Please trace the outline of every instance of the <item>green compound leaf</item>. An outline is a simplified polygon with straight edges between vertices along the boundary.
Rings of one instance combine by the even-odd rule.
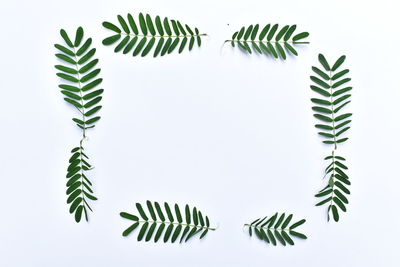
[[[61,36],[66,44],[56,44],[54,45],[57,50],[56,57],[62,61],[54,67],[59,71],[56,75],[61,78],[62,82],[59,86],[65,101],[77,109],[78,118],[72,118],[72,120],[82,132],[82,138],[79,145],[73,149],[66,175],[67,179],[66,186],[67,202],[70,206],[69,212],[74,215],[76,222],[80,222],[83,217],[88,221],[88,211],[92,211],[89,203],[98,199],[93,194],[92,183],[89,179],[87,173],[93,168],[88,162],[88,158],[84,152],[83,143],[88,129],[94,128],[101,117],[97,115],[98,111],[103,107],[99,104],[102,98],[101,96],[104,90],[95,88],[103,81],[98,76],[102,70],[96,67],[99,59],[94,59],[96,48],[89,49],[92,43],[92,38],[85,39],[83,27],[78,27],[74,38],[70,38],[65,30],[60,31]],[[111,24],[105,24],[108,28],[116,30]]]
[[[186,204],[183,210],[176,204],[172,206],[167,203],[164,203],[164,211],[158,202],[146,201],[147,212],[139,202],[135,204],[139,215],[135,215],[121,211],[120,216],[123,218],[133,221],[133,224],[124,231],[122,235],[127,236],[131,234],[136,228],[140,229],[138,235],[137,240],[142,242],[143,238],[146,242],[152,240],[157,243],[161,238],[165,242],[171,241],[171,243],[180,242],[186,242],[199,233],[199,239],[204,238],[208,232],[216,230],[215,228],[211,228],[208,216],[204,216],[195,207],[192,209]]]
[[[118,23],[114,24],[110,22],[103,22],[102,26],[108,30],[112,31],[112,35],[103,40],[103,44],[107,46],[116,44],[114,52],[123,52],[123,54],[127,54],[132,51],[132,55],[144,57],[148,55],[152,52],[153,57],[169,55],[174,51],[181,53],[186,49],[191,51],[196,40],[199,47],[201,46],[201,38],[207,34],[200,34],[196,27],[194,31],[187,24],[183,25],[179,20],[171,20],[166,17],[162,20],[158,15],[154,19],[148,14],[139,13],[137,20],[129,13],[126,19],[120,15],[117,16]]]
[[[259,218],[255,220],[249,224],[245,224],[245,227],[248,227],[248,232],[250,236],[253,236],[253,231],[257,238],[271,245],[276,246],[278,242],[283,246],[290,245],[295,245],[293,238],[308,239],[304,234],[292,230],[298,227],[305,223],[306,220],[303,219],[299,221],[292,223],[293,214],[287,215],[285,213],[279,214],[277,213],[270,217],[266,216],[263,218]]]
[[[92,195],[93,191],[92,188],[92,184],[87,175],[87,172],[91,170],[91,166],[88,162],[88,158],[84,152],[83,153],[84,148],[82,146],[78,146],[71,151],[71,156],[69,160],[69,165],[67,171],[67,180],[66,184],[67,188],[66,192],[67,198],[67,202],[70,206],[69,212],[74,215],[76,222],[80,222],[82,217],[82,212],[84,215],[87,222],[88,220],[88,210],[92,211],[89,202],[98,199]]]
[[[312,98],[314,117],[318,119],[321,123],[314,126],[321,132],[317,132],[321,138],[323,143],[332,146],[332,153],[324,159],[329,162],[325,170],[325,177],[327,180],[327,185],[314,196],[319,199],[316,206],[320,206],[327,205],[327,216],[328,222],[332,216],[335,222],[339,221],[341,212],[347,212],[348,196],[350,192],[349,188],[350,184],[349,178],[346,172],[348,168],[344,162],[345,158],[338,156],[336,152],[339,145],[347,141],[349,137],[345,137],[350,127],[352,113],[346,113],[342,110],[347,107],[350,102],[352,88],[347,85],[352,79],[345,77],[349,72],[349,69],[340,70],[347,56],[342,56],[336,60],[332,67],[331,66],[324,55],[319,54],[318,59],[322,67],[312,67],[313,72],[319,77],[309,76],[312,82],[311,89],[319,94],[317,98]]]
[[[276,58],[280,58],[285,61],[290,54],[296,56],[299,54],[294,47],[301,44],[309,44],[304,39],[309,36],[309,32],[304,32],[294,35],[297,25],[286,25],[281,28],[280,29],[278,24],[268,24],[261,28],[259,24],[254,25],[256,26],[251,25],[247,27],[243,27],[232,35],[232,39],[225,41],[230,42],[233,47],[238,47],[246,53],[251,54],[255,52],[259,54],[264,54]]]
[[[348,119],[353,115],[350,113],[340,113],[344,107],[349,104],[351,95],[349,92],[352,89],[346,85],[352,80],[349,78],[345,78],[334,82],[333,78],[338,79],[336,74],[340,73],[340,78],[350,72],[347,70],[337,72],[338,68],[345,62],[345,56],[340,57],[335,63],[332,68],[330,66],[324,55],[320,54],[318,58],[323,68],[316,67],[312,67],[313,72],[318,76],[310,76],[312,83],[310,87],[312,90],[320,94],[318,99],[313,98],[311,100],[315,106],[312,107],[315,117],[323,122],[326,127],[324,132],[319,135],[323,137],[323,143],[332,145],[335,150],[338,143],[342,143],[347,140],[341,135],[345,132],[340,132],[339,123],[344,120]]]
[[[347,166],[341,163],[346,160],[342,157],[336,155],[334,150],[331,155],[325,158],[329,163],[325,170],[325,175],[328,179],[328,184],[314,196],[320,199],[316,206],[321,206],[329,203],[328,210],[328,222],[332,215],[335,221],[339,221],[340,214],[339,211],[346,212],[347,210],[346,206],[349,202],[348,199],[348,195],[350,195],[350,191],[348,187],[351,183],[350,183],[348,175],[346,174]]]

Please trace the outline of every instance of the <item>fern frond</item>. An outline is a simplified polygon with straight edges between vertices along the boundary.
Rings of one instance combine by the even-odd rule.
[[[147,242],[153,239],[154,243],[161,239],[166,243],[170,240],[173,244],[177,240],[186,242],[190,239],[200,233],[201,233],[199,239],[204,238],[208,232],[216,230],[215,228],[211,228],[209,218],[205,216],[195,207],[192,210],[187,204],[182,211],[176,203],[172,208],[168,203],[164,203],[164,210],[158,202],[146,201],[147,213],[140,203],[136,203],[136,207],[138,211],[138,215],[135,215],[121,211],[120,216],[126,219],[133,221],[134,223],[123,232],[122,236],[129,236],[136,228],[140,229],[137,238],[138,241],[142,241],[143,239]]]
[[[342,111],[350,102],[352,87],[346,84],[352,80],[346,76],[350,71],[346,69],[339,70],[347,57],[341,56],[331,67],[324,55],[319,54],[318,58],[322,68],[312,67],[314,74],[310,78],[313,83],[310,88],[319,95],[317,98],[312,98],[314,117],[318,119],[320,123],[314,126],[319,130],[318,134],[323,138],[323,143],[333,146],[331,155],[325,158],[331,163],[325,168],[325,176],[329,177],[328,185],[314,196],[325,199],[316,204],[317,207],[329,203],[328,210],[328,221],[331,213],[335,221],[339,221],[339,210],[346,212],[346,205],[349,201],[345,195],[350,193],[347,187],[351,184],[345,172],[348,168],[344,163],[345,159],[335,154],[338,144],[346,142],[348,138],[346,135],[350,127],[352,113]]]
[[[79,116],[72,119],[82,131],[82,137],[79,147],[73,149],[67,176],[69,179],[67,186],[68,203],[71,204],[70,212],[75,214],[75,220],[79,223],[82,213],[84,211],[86,220],[88,220],[87,209],[92,210],[85,199],[96,200],[90,187],[91,183],[83,173],[91,168],[87,162],[87,158],[83,152],[83,142],[86,136],[86,131],[94,127],[101,117],[97,115],[98,111],[103,107],[99,104],[102,98],[103,89],[97,89],[98,85],[102,82],[102,78],[97,77],[102,69],[96,68],[99,60],[94,58],[96,49],[91,47],[92,42],[91,38],[84,40],[84,32],[81,26],[76,31],[74,40],[73,42],[64,29],[60,30],[60,35],[65,40],[65,45],[55,44],[55,48],[59,51],[55,56],[62,61],[54,67],[59,71],[56,75],[62,79],[63,83],[59,85],[65,101],[77,109]]]
[[[192,29],[187,24],[183,25],[179,20],[171,20],[166,17],[162,19],[158,16],[153,20],[149,14],[144,15],[140,12],[136,21],[131,14],[128,14],[126,19],[120,15],[117,15],[119,26],[109,22],[103,22],[103,26],[114,33],[113,35],[104,39],[103,44],[107,46],[117,43],[114,52],[126,54],[132,51],[133,56],[141,55],[143,57],[149,54],[154,47],[153,57],[170,54],[177,49],[178,53],[182,53],[187,46],[189,51],[193,49],[195,42],[200,48],[201,44],[201,37],[207,34],[201,34],[197,28]]]
[[[238,46],[243,51],[250,54],[254,52],[261,54],[269,55],[275,58],[279,57],[285,61],[287,57],[287,54],[298,55],[295,46],[301,44],[308,44],[309,42],[302,40],[309,36],[309,32],[302,32],[294,35],[297,25],[287,25],[279,29],[279,24],[268,24],[261,28],[259,24],[255,25],[251,25],[247,27],[243,27],[238,31],[233,34],[231,39],[225,41],[231,43],[232,47]]]
[[[280,216],[279,213],[275,213],[272,217],[265,216],[264,218],[259,218],[249,224],[245,224],[245,227],[248,227],[248,232],[251,237],[254,231],[257,238],[261,240],[271,244],[275,246],[277,245],[277,241],[284,246],[287,244],[294,245],[294,242],[292,238],[296,237],[302,239],[308,239],[305,235],[294,230],[295,229],[307,221],[304,219],[291,224],[293,216],[292,214],[287,216],[283,212]]]

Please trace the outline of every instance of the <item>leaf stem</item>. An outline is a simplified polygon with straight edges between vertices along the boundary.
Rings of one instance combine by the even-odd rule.
[[[334,194],[334,190],[335,184],[334,185],[335,179],[335,154],[335,150],[332,150],[332,173],[330,178],[328,182],[332,190],[331,195],[330,206],[332,206]],[[329,219],[329,207],[328,209],[328,221]],[[332,178],[332,185],[330,185],[330,182]],[[336,146],[336,143],[335,144]],[[336,147],[335,148],[336,150]]]
[[[206,229],[214,231],[217,229],[205,226],[191,224],[183,223],[162,221],[152,220],[146,220],[148,221],[142,220],[138,220],[135,222],[144,223],[148,222],[147,223],[168,224],[178,225],[185,226],[189,226],[193,228],[193,227],[197,229],[197,228],[202,229]]]
[[[80,103],[82,107],[82,110],[78,110],[80,111],[82,115],[83,127],[83,137],[81,141],[81,145],[82,144],[82,140],[86,138],[86,126],[85,122],[86,122],[84,105],[82,92],[82,88],[81,79],[80,77],[78,63],[76,63],[75,66],[77,73],[77,75],[79,82],[78,81],[79,94],[81,98]],[[75,47],[73,47],[74,55],[75,62],[78,62],[78,57],[77,59],[76,51]]]
[[[332,206],[334,194],[334,190],[335,184],[334,185],[335,175],[335,167],[336,169],[335,162],[335,153],[334,153],[337,148],[335,122],[334,110],[334,106],[333,101],[334,101],[333,97],[332,78],[332,72],[330,69],[329,74],[329,82],[330,92],[331,112],[332,125],[333,129],[332,132],[334,140],[334,150],[332,150],[332,173],[328,182],[332,190],[331,195],[330,206]],[[329,219],[329,207],[328,209],[328,221]]]
[[[288,41],[272,41],[248,40],[226,40],[225,43],[228,42],[237,42],[237,43],[241,42],[252,43],[250,42],[263,43],[277,43],[282,44],[286,43],[293,44],[310,44],[310,42],[304,42]]]
[[[333,96],[332,79],[332,71],[330,71],[329,74],[329,81],[330,93],[331,111],[332,112],[331,115],[333,131],[334,143],[334,148],[336,151],[337,147],[336,136],[335,122],[334,111]]]
[[[83,149],[83,141],[85,140],[86,136],[86,122],[84,105],[83,98],[82,89],[81,78],[79,72],[78,60],[75,47],[73,47],[74,56],[75,62],[76,62],[75,67],[77,71],[77,75],[79,82],[78,81],[79,94],[81,98],[80,103],[82,107],[82,110],[78,109],[82,115],[83,127],[82,139],[80,141],[80,165],[81,185],[81,194],[85,215],[86,221],[87,219],[87,213],[85,205],[86,206],[88,206],[90,210],[90,208],[85,198],[84,189],[84,171],[83,166],[84,168],[83,161],[83,155],[82,157]]]
[[[195,37],[206,36],[208,35],[204,33],[202,34],[198,34],[190,35],[184,34],[186,35],[150,35],[136,34],[129,33],[131,34],[129,34],[122,32],[121,31],[120,35],[123,35],[135,37],[143,37],[150,38],[154,37],[161,38],[179,38],[188,37],[186,38]]]
[[[260,229],[271,230],[289,231],[290,231],[290,228],[276,228],[276,229],[272,227],[265,227],[257,226],[249,224],[244,224],[245,228],[247,225],[247,227]]]

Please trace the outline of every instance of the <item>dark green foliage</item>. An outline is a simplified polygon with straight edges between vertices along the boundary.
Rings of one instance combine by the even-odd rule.
[[[314,117],[318,119],[320,123],[314,126],[319,130],[318,134],[324,139],[323,143],[331,145],[336,149],[338,144],[346,141],[349,139],[345,135],[350,128],[351,117],[351,113],[342,112],[343,108],[347,106],[351,101],[350,99],[352,87],[346,85],[351,79],[344,76],[350,71],[347,69],[340,71],[336,71],[345,60],[345,56],[340,57],[331,69],[324,56],[320,54],[319,59],[323,68],[312,67],[312,69],[315,74],[309,77],[313,83],[310,88],[318,94],[318,97],[311,99],[313,105]]]
[[[102,117],[97,116],[97,112],[103,107],[99,104],[102,98],[103,89],[95,88],[102,82],[102,78],[97,77],[102,69],[96,68],[99,60],[94,58],[96,48],[89,49],[93,40],[89,38],[82,43],[83,33],[83,29],[79,27],[76,34],[74,45],[71,47],[68,43],[72,44],[65,30],[61,30],[61,34],[69,48],[58,44],[54,46],[62,53],[57,53],[56,57],[62,60],[61,64],[54,66],[59,72],[56,74],[66,82],[59,85],[65,101],[77,108],[81,117],[72,119],[81,130],[82,128],[84,135],[87,129],[95,127],[95,123]]]
[[[157,15],[153,21],[150,15],[139,13],[137,22],[130,13],[126,19],[118,14],[119,26],[109,22],[103,22],[103,26],[107,29],[112,31],[113,35],[104,39],[103,44],[108,46],[117,43],[114,49],[116,53],[121,51],[125,54],[132,52],[133,56],[141,55],[143,57],[149,54],[152,49],[154,57],[161,56],[172,53],[174,50],[178,50],[178,53],[182,53],[187,46],[190,52],[196,42],[199,47],[201,46],[201,37],[207,34],[200,34],[198,29],[194,27],[194,31],[186,24],[183,26],[180,21],[174,20],[169,20],[166,16],[163,20]]]
[[[140,229],[137,238],[138,241],[142,241],[143,239],[147,242],[151,240],[157,243],[160,239],[166,242],[170,241],[173,243],[178,240],[179,242],[186,241],[199,234],[201,240],[210,230],[214,232],[215,228],[210,227],[209,218],[196,209],[195,206],[192,210],[187,204],[183,210],[176,203],[172,208],[168,203],[164,203],[164,210],[158,202],[154,202],[146,201],[146,212],[140,203],[136,203],[136,207],[138,211],[138,215],[133,215],[122,211],[119,216],[133,221],[133,224],[122,233],[123,236],[127,236],[137,228]]]
[[[101,117],[97,115],[98,111],[103,107],[99,104],[102,99],[102,94],[104,90],[96,88],[103,81],[98,76],[101,70],[97,67],[98,59],[93,58],[97,49],[91,48],[92,38],[84,39],[84,32],[80,26],[76,31],[75,37],[72,41],[64,29],[59,32],[67,45],[54,44],[58,51],[56,57],[62,61],[60,64],[54,67],[59,71],[56,75],[62,79],[63,83],[59,85],[60,89],[65,101],[73,106],[78,110],[80,117],[76,117],[72,119],[82,131],[82,138],[79,147],[73,149],[67,176],[68,180],[67,185],[68,204],[71,204],[70,212],[75,214],[75,220],[79,223],[84,212],[86,220],[88,220],[87,209],[91,210],[87,200],[96,200],[91,189],[91,183],[84,173],[92,168],[87,161],[87,157],[83,152],[83,148],[82,143],[86,136],[86,131],[94,127]]]
[[[72,155],[69,160],[69,165],[67,171],[67,182],[66,184],[67,188],[66,193],[68,197],[66,202],[71,205],[69,211],[72,215],[74,212],[76,222],[80,222],[82,217],[82,213],[84,213],[86,221],[88,221],[88,208],[91,212],[92,210],[88,202],[90,200],[94,201],[98,199],[93,195],[92,184],[87,176],[87,172],[91,170],[92,166],[88,163],[89,157],[83,152],[84,148],[81,146],[75,148],[71,151]]]
[[[347,212],[346,205],[349,203],[347,197],[350,193],[350,190],[348,188],[351,184],[348,176],[346,172],[348,168],[345,164],[345,158],[335,155],[335,149],[330,156],[326,157],[325,160],[329,161],[329,165],[325,168],[325,176],[329,178],[328,185],[326,186],[314,196],[320,199],[316,206],[321,206],[328,203],[328,222],[330,218],[330,211],[335,221],[339,221],[339,210],[343,212]]]
[[[257,238],[264,241],[269,244],[276,246],[278,242],[285,246],[287,244],[294,245],[293,237],[296,237],[302,239],[308,239],[305,235],[296,231],[295,229],[306,222],[305,218],[292,224],[293,215],[291,214],[287,216],[283,213],[280,215],[277,213],[270,217],[259,218],[251,223],[244,226],[248,227],[248,232],[251,237],[254,231]]]
[[[297,56],[298,54],[295,48],[296,45],[301,44],[308,44],[309,42],[302,40],[309,36],[309,32],[302,32],[295,35],[296,25],[287,25],[279,29],[279,25],[277,24],[272,25],[268,24],[261,28],[259,24],[251,25],[247,27],[243,27],[232,35],[232,40],[227,40],[234,48],[237,44],[239,48],[245,52],[250,54],[254,52],[261,54],[269,55],[275,58],[279,57],[284,60],[286,60],[288,53]]]
[[[350,102],[352,87],[346,85],[351,79],[346,77],[349,72],[348,69],[339,70],[347,57],[342,56],[331,66],[321,53],[318,57],[321,64],[322,68],[312,67],[314,74],[310,78],[313,83],[310,88],[318,94],[318,98],[312,98],[314,117],[318,119],[320,123],[314,126],[319,130],[318,134],[323,138],[323,143],[332,146],[332,154],[324,159],[330,162],[325,171],[325,176],[329,178],[328,185],[321,190],[315,197],[322,198],[316,205],[320,206],[328,203],[328,221],[330,218],[330,212],[336,222],[339,220],[339,211],[346,212],[346,205],[348,202],[346,195],[350,194],[348,187],[350,184],[349,178],[345,173],[348,168],[344,163],[345,159],[335,154],[338,144],[346,142],[349,138],[344,136],[350,128],[351,119],[352,113],[343,112],[343,110]]]

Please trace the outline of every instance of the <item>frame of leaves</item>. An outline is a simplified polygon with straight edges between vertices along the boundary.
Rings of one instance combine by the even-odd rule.
[[[95,89],[103,80],[97,77],[101,70],[95,68],[99,59],[92,59],[96,52],[95,48],[89,49],[93,40],[89,38],[83,42],[83,28],[78,27],[73,43],[64,29],[59,32],[65,42],[64,46],[56,43],[55,47],[60,51],[55,56],[64,63],[54,67],[59,71],[57,75],[65,82],[59,85],[65,100],[79,111],[82,117],[72,119],[82,131],[82,137],[78,146],[72,149],[67,172],[67,202],[70,206],[70,213],[74,213],[76,222],[80,222],[83,213],[88,221],[89,200],[97,200],[91,188],[92,184],[85,173],[92,169],[84,150],[83,145],[87,130],[95,127],[95,123],[100,120],[100,116],[95,115],[102,107],[99,103],[102,98],[103,89]],[[325,170],[325,175],[330,177],[328,184],[315,196],[324,199],[315,205],[319,206],[328,203],[328,221],[330,211],[335,221],[339,220],[338,208],[345,212],[348,201],[345,194],[351,194],[347,187],[350,183],[345,171],[348,167],[343,163],[346,159],[335,154],[338,145],[349,139],[341,136],[349,129],[351,113],[338,114],[348,104],[352,87],[339,87],[350,81],[350,78],[340,79],[348,73],[348,69],[336,72],[345,60],[345,56],[340,57],[331,68],[324,56],[320,53],[319,60],[324,70],[315,67],[311,69],[318,75],[309,77],[313,83],[311,89],[327,99],[312,98],[314,117],[323,122],[314,126],[320,130],[319,135],[326,139],[322,142],[333,146],[332,154],[326,158],[330,163]],[[126,54],[132,51],[132,55],[145,57],[155,47],[153,54],[154,57],[170,54],[177,48],[179,53],[183,52],[187,46],[190,52],[196,43],[200,48],[202,35],[197,28],[191,28],[177,20],[169,20],[166,16],[163,20],[158,16],[153,20],[149,14],[138,13],[138,27],[131,13],[127,15],[127,20],[118,14],[119,27],[109,22],[103,22],[103,26],[116,34],[103,39],[103,44],[108,46],[118,42],[113,51],[117,53],[121,51]],[[210,227],[209,219],[194,207],[185,206],[185,221],[178,205],[174,204],[175,218],[168,203],[164,203],[165,215],[158,202],[146,201],[149,218],[140,203],[135,203],[140,216],[122,212],[121,217],[133,221],[132,225],[123,232],[123,236],[127,236],[140,226],[140,230],[137,239],[148,241],[152,239],[156,242],[163,236],[164,243],[171,237],[172,244],[178,239],[187,241],[201,231],[200,239],[215,228]],[[251,54],[255,52],[286,60],[288,55],[298,55],[295,45],[310,43],[303,40],[309,36],[309,32],[302,32],[294,35],[297,25],[286,25],[280,29],[278,24],[267,24],[261,29],[259,24],[241,28],[233,34],[231,40],[227,40],[233,47],[237,46],[245,52]],[[253,230],[260,240],[276,245],[278,240],[282,245],[294,245],[293,237],[307,239],[305,235],[293,230],[305,222],[303,219],[289,226],[293,215],[277,214],[270,217],[260,218],[245,226],[249,228],[249,235],[252,236]]]

